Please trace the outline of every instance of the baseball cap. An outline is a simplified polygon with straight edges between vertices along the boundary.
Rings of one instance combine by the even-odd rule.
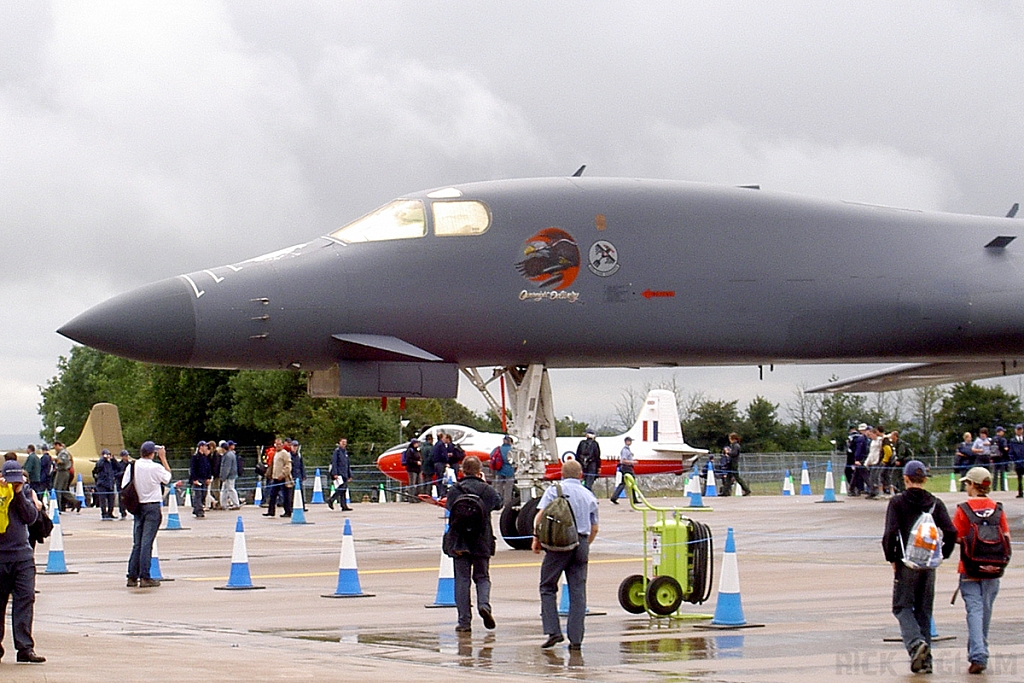
[[[16,461],[13,460],[9,461],[4,461],[2,468],[2,477],[9,483],[24,483],[25,481],[24,474],[21,465]]]
[[[992,476],[988,469],[981,467],[973,467],[968,471],[964,477],[960,478],[960,481],[969,481],[975,484],[982,485],[991,485],[992,480]]]
[[[869,428],[867,424],[865,423],[860,423],[857,427],[858,432],[859,431],[863,431],[868,429]]]
[[[591,436],[595,435],[595,431],[591,428],[587,428],[585,432],[585,435],[589,435]]]
[[[903,472],[904,476],[912,477],[918,476],[929,477],[928,467],[922,462],[918,460],[911,460],[904,465]]]
[[[627,435],[624,439],[625,442],[631,442],[633,441],[632,437],[628,436]]]
[[[110,455],[111,453],[112,452],[108,449],[104,448],[105,449],[102,449],[100,454],[103,455]]]
[[[143,456],[149,455],[155,453],[156,447],[155,442],[151,441],[146,441],[141,444],[140,449],[140,454]]]
[[[122,457],[126,456],[130,456],[130,452],[126,449],[122,449],[124,450],[121,450],[119,455]]]

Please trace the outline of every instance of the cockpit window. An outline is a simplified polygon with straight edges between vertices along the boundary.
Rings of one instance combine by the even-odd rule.
[[[432,205],[435,236],[444,236],[478,235],[486,231],[490,225],[490,213],[486,205],[478,201],[435,201]]]
[[[426,223],[425,210],[422,202],[418,200],[396,200],[331,233],[330,237],[346,243],[364,242],[414,238],[426,235]]]

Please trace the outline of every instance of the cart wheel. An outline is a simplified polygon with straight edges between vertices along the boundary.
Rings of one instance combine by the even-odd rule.
[[[683,591],[678,581],[670,576],[657,576],[649,582],[646,593],[646,601],[650,610],[659,616],[667,616],[677,611],[683,599]]]
[[[632,575],[625,578],[620,584],[618,592],[618,596],[619,602],[623,609],[632,614],[640,614],[645,612],[644,589],[644,575]]]

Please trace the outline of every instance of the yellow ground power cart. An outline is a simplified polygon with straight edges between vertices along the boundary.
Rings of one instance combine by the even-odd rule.
[[[635,614],[646,612],[654,617],[683,619],[710,618],[711,615],[679,614],[681,603],[702,604],[710,597],[713,575],[713,541],[710,527],[685,516],[686,508],[664,508],[651,505],[640,491],[632,474],[625,474],[626,494],[631,506],[642,513],[644,556],[643,574],[630,575],[621,582],[618,594],[620,605],[628,612]]]

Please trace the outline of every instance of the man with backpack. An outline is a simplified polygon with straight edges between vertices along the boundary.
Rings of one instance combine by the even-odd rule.
[[[532,544],[533,552],[539,554],[543,547],[546,552],[541,568],[539,588],[542,614],[542,625],[547,638],[541,647],[546,649],[564,641],[557,606],[558,579],[564,572],[569,592],[569,611],[567,627],[571,650],[580,650],[584,634],[584,622],[586,610],[586,584],[590,544],[595,540],[598,532],[598,501],[594,494],[582,484],[583,468],[578,460],[567,460],[562,464],[561,481],[549,486],[540,500],[534,523],[535,534]],[[574,525],[576,543],[575,547],[551,545],[550,533],[567,524]],[[564,506],[555,499],[566,499],[570,505]],[[552,511],[556,509],[571,511],[555,515]]]
[[[444,553],[453,558],[455,599],[458,616],[457,633],[471,633],[472,609],[470,593],[470,580],[476,585],[478,613],[487,629],[495,629],[495,624],[489,600],[490,594],[489,561],[495,552],[495,542],[491,522],[491,512],[501,508],[502,501],[495,489],[481,478],[482,463],[476,456],[467,456],[462,463],[463,479],[449,488],[446,504],[449,514],[449,521],[443,544]]]
[[[503,505],[507,505],[511,500],[513,493],[515,469],[511,461],[512,441],[511,436],[505,435],[501,446],[495,448],[490,455],[489,466],[493,475],[494,486],[501,498]]]
[[[918,460],[911,460],[903,467],[903,479],[906,490],[889,500],[882,543],[886,560],[891,563],[894,571],[892,610],[899,623],[903,643],[911,659],[911,671],[915,673],[932,673],[931,641],[931,626],[935,584],[935,568],[943,558],[948,558],[956,544],[957,532],[943,503],[924,488],[929,474],[926,466]]]
[[[953,520],[961,545],[959,591],[964,599],[968,630],[968,674],[981,674],[987,667],[988,656],[988,630],[994,601],[999,591],[1000,579],[1010,558],[1010,538],[1008,522],[1001,503],[994,502],[988,496],[992,483],[992,475],[984,467],[973,467],[961,480],[966,486],[968,500],[956,507]]]
[[[584,485],[588,490],[592,490],[594,483],[599,476],[601,465],[601,455],[600,446],[595,437],[595,433],[593,429],[588,428],[585,433],[585,437],[578,445],[576,452],[576,460],[580,462],[585,476]]]

